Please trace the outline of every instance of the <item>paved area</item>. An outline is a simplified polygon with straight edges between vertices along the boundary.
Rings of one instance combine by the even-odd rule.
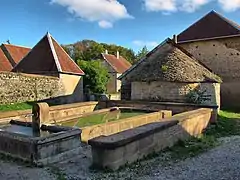
[[[240,180],[240,137],[234,137],[224,138],[220,140],[223,144],[205,153],[193,158],[180,161],[176,161],[168,160],[169,157],[167,153],[153,159],[143,161],[132,166],[113,173],[108,173],[96,172],[88,168],[91,164],[91,154],[89,146],[83,147],[85,153],[67,161],[53,165],[62,172],[66,174],[66,179],[71,180],[80,180],[121,179],[152,180],[223,180]],[[51,180],[58,180],[59,178],[57,174],[53,174],[51,168],[34,168],[18,165],[11,163],[2,162],[0,165],[0,179],[3,180]]]

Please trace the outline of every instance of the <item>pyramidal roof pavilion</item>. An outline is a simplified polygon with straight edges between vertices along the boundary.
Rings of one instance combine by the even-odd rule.
[[[32,49],[13,69],[12,71],[14,72],[33,73],[49,73],[49,72],[70,74],[79,75],[84,75],[84,73],[80,68],[65,51],[58,43],[50,34],[51,33],[47,33]]]

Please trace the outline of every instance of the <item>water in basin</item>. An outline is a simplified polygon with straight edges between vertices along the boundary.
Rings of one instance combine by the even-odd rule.
[[[45,131],[40,131],[40,133],[34,133],[32,129],[32,127],[23,126],[17,125],[9,125],[11,124],[4,126],[0,127],[0,131],[4,131],[9,132],[20,134],[33,137],[45,137],[49,135],[50,133],[51,132]]]

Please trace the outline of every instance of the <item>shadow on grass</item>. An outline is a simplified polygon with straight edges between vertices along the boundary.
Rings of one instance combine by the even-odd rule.
[[[233,111],[232,110],[230,111],[223,110],[222,112],[221,110],[218,116],[218,120],[216,124],[214,125],[210,125],[206,131],[206,135],[208,135],[213,136],[217,138],[231,136],[240,135],[240,113],[236,113]]]

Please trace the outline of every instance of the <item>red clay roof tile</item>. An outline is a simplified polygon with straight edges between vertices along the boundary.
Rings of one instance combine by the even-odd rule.
[[[1,48],[0,49],[0,71],[11,71],[12,67],[11,63],[9,61],[5,55]]]
[[[49,33],[43,37],[34,47],[28,54],[28,55],[21,60],[14,68],[13,71],[18,71],[28,73],[52,72],[67,73],[80,75],[84,75],[84,73],[79,67],[64,50],[52,37]]]
[[[79,67],[65,51],[56,41],[53,37],[52,39],[53,45],[58,58],[58,60],[60,64],[62,71],[68,73],[73,73],[77,74],[84,75],[84,73]]]
[[[30,52],[31,48],[30,48],[19,46],[14,45],[10,44],[3,44],[3,45],[6,49],[14,62],[16,64],[21,60]]]
[[[131,63],[121,56],[120,55],[119,60],[116,56],[108,54],[102,54],[103,58],[107,61],[116,72],[121,73],[125,72],[127,70],[132,66]]]

